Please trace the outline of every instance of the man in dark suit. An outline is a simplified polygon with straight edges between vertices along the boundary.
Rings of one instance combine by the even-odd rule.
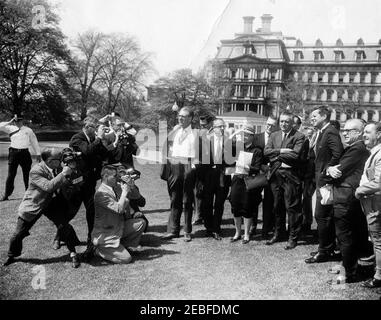
[[[342,132],[344,140],[348,147],[346,147],[338,165],[327,168],[326,172],[327,176],[326,181],[334,186],[333,193],[334,223],[345,270],[345,280],[348,284],[359,280],[356,272],[357,268],[357,261],[362,251],[366,250],[368,245],[368,232],[366,219],[361,207],[360,202],[355,196],[355,192],[360,183],[361,177],[365,163],[370,154],[361,138],[364,130],[364,125],[362,121],[358,119],[352,119],[347,121]]]
[[[275,224],[275,232],[273,238],[265,244],[271,245],[282,240],[284,233],[286,222],[286,212],[288,217],[289,225],[289,238],[286,250],[294,249],[297,244],[303,218],[301,205],[302,185],[302,176],[300,169],[306,158],[306,139],[304,135],[292,128],[293,120],[293,115],[288,112],[283,112],[280,116],[280,130],[272,134],[265,148],[264,155],[269,158],[271,165],[269,179],[274,198]],[[283,201],[286,210],[280,210],[280,205]]]
[[[77,152],[81,152],[80,168],[83,175],[83,183],[80,190],[82,202],[84,203],[86,210],[86,217],[88,229],[88,240],[87,238],[88,247],[84,255],[85,260],[87,259],[87,255],[92,253],[91,234],[93,229],[95,212],[94,205],[94,197],[97,180],[99,180],[103,162],[107,158],[109,149],[105,136],[105,131],[101,127],[96,135],[97,123],[95,118],[89,117],[84,120],[84,126],[81,132],[77,133],[71,139],[69,146]]]
[[[203,198],[201,204],[201,211],[204,218],[204,223],[208,236],[210,236],[217,240],[221,240],[221,225],[224,208],[224,204],[228,194],[231,181],[231,177],[225,174],[225,168],[233,163],[226,158],[229,154],[233,157],[233,153],[231,141],[225,131],[226,123],[221,119],[216,119],[213,123],[213,132],[208,137],[210,160],[208,164],[203,164],[204,170],[203,169],[204,179]]]
[[[326,184],[326,169],[338,164],[343,152],[343,147],[339,132],[335,127],[330,124],[331,111],[325,106],[319,106],[312,111],[311,116],[311,124],[318,130],[315,147],[315,169],[316,191],[316,198],[315,217],[317,222],[318,228],[319,248],[317,253],[312,253],[311,257],[305,260],[306,263],[316,263],[329,261],[334,253],[335,245],[335,228],[333,218],[333,205],[322,205],[321,202],[322,197],[319,189]]]
[[[264,194],[262,202],[262,219],[263,223],[262,230],[262,238],[267,239],[269,234],[273,229],[275,225],[275,217],[273,209],[274,200],[270,185],[269,186],[264,187]],[[270,136],[273,132],[277,131],[278,127],[278,120],[272,117],[268,117],[266,124],[266,128],[263,133],[257,134],[256,139],[258,141],[258,145],[264,150],[266,146]],[[253,217],[253,224],[251,232],[250,231],[251,236],[254,236],[256,232],[258,217],[258,212],[256,212],[256,216]],[[269,159],[265,155],[264,159],[263,168],[267,172],[269,169]]]
[[[77,268],[80,264],[75,248],[75,231],[66,221],[65,217],[57,209],[57,205],[61,202],[56,202],[57,196],[55,196],[56,191],[70,181],[66,178],[73,172],[68,166],[64,167],[61,173],[57,174],[57,170],[61,167],[61,152],[53,148],[45,148],[41,154],[42,162],[34,166],[30,172],[29,179],[29,186],[18,209],[18,217],[16,229],[10,241],[8,253],[8,258],[4,265],[7,266],[15,262],[15,258],[22,254],[23,240],[30,235],[29,231],[43,214],[55,224],[62,240],[65,241],[70,252],[70,256],[72,260],[72,267]]]

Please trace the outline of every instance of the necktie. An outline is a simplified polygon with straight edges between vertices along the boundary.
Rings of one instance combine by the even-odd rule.
[[[282,133],[283,136],[282,141],[281,147],[283,148],[284,146],[284,144],[287,138],[287,134],[286,133]]]
[[[221,138],[219,137],[217,138],[215,138],[216,148],[216,152],[214,160],[215,164],[222,164],[222,153]]]
[[[118,202],[119,200],[119,198],[117,193],[113,187],[113,190],[115,197],[117,200]]]
[[[315,140],[315,144],[314,148],[315,154],[316,156],[318,145],[320,142],[322,137],[322,133],[319,129],[318,134],[318,135],[316,139]]]

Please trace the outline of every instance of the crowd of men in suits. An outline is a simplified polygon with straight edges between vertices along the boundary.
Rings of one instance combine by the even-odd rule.
[[[178,124],[169,134],[162,151],[161,178],[167,182],[171,210],[168,220],[166,240],[180,237],[181,217],[184,211],[184,241],[192,242],[192,226],[203,223],[208,237],[221,241],[223,236],[221,226],[226,200],[230,201],[235,228],[231,243],[240,241],[245,245],[257,237],[259,206],[262,202],[262,227],[261,236],[268,246],[287,240],[285,250],[293,250],[303,236],[310,235],[313,221],[312,196],[316,192],[315,215],[319,248],[304,261],[309,264],[333,261],[340,255],[345,271],[344,280],[347,284],[363,280],[363,270],[358,261],[374,260],[375,272],[372,278],[363,283],[366,288],[381,287],[381,123],[366,123],[359,119],[347,120],[342,130],[335,122],[330,122],[331,112],[326,106],[317,106],[310,115],[311,127],[302,128],[303,123],[300,118],[287,111],[281,113],[278,119],[269,116],[264,133],[256,133],[255,128],[249,125],[235,132],[229,132],[224,121],[209,114],[200,117],[199,128],[194,127],[194,114],[192,108],[184,107],[178,112]],[[138,149],[134,137],[136,133],[119,115],[109,115],[101,119],[86,118],[82,131],[72,137],[68,149],[45,148],[41,153],[41,161],[28,172],[30,154],[26,151],[29,143],[20,143],[25,147],[18,149],[11,145],[22,141],[21,133],[29,139],[34,136],[21,125],[15,126],[16,119],[6,123],[0,123],[0,129],[9,131],[11,139],[9,170],[5,194],[2,200],[7,201],[13,190],[13,181],[18,164],[23,165],[26,192],[19,208],[16,229],[10,242],[6,265],[11,265],[22,252],[22,244],[32,227],[43,214],[58,227],[53,247],[58,250],[64,242],[69,250],[73,267],[79,267],[80,260],[75,248],[80,242],[70,222],[84,203],[88,230],[87,248],[81,259],[88,262],[94,254],[114,263],[129,263],[134,249],[138,246],[142,235],[147,229],[148,221],[140,211],[146,202],[134,182],[141,174],[134,169],[133,157]],[[100,179],[101,185],[95,190]]]
[[[319,248],[304,260],[308,264],[342,260],[345,273],[339,276],[337,281],[349,283],[363,281],[370,271],[358,263],[374,261],[375,271],[373,277],[362,284],[367,288],[381,287],[381,249],[380,244],[381,210],[381,151],[381,123],[366,123],[360,119],[349,119],[342,129],[337,121],[331,121],[331,112],[327,106],[317,106],[310,115],[310,127],[303,128],[301,119],[287,111],[280,114],[279,120],[269,116],[264,133],[256,133],[253,127],[248,126],[230,135],[223,120],[207,116],[199,119],[203,127],[200,131],[192,125],[193,111],[186,107],[180,110],[178,117],[179,123],[170,134],[163,152],[161,178],[167,182],[171,208],[165,239],[180,238],[180,220],[183,210],[185,216],[184,241],[192,242],[192,214],[195,205],[196,216],[193,224],[205,223],[206,236],[222,240],[221,225],[225,200],[230,201],[235,227],[235,235],[229,240],[233,243],[242,240],[243,245],[249,243],[256,235],[258,220],[258,206],[262,201],[263,223],[261,236],[269,246],[287,240],[286,250],[294,249],[303,235],[310,235],[313,222],[312,197],[316,191],[315,215]],[[339,273],[340,269],[332,268],[328,272]],[[244,233],[242,238],[242,220],[244,224]]]

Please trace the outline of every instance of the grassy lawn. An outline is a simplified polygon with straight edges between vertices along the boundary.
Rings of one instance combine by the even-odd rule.
[[[147,201],[145,211],[150,222],[149,232],[142,237],[142,249],[135,255],[133,264],[121,266],[108,264],[96,258],[91,264],[82,264],[79,269],[72,269],[66,249],[62,248],[58,251],[52,250],[52,243],[56,228],[43,216],[31,231],[31,236],[24,241],[24,253],[18,262],[7,268],[0,267],[0,299],[156,299],[198,299],[202,300],[219,299],[341,299],[379,299],[380,293],[362,288],[360,284],[340,285],[328,285],[327,281],[336,277],[327,273],[328,268],[336,263],[333,262],[308,266],[304,261],[311,251],[316,249],[316,245],[304,243],[290,252],[283,249],[284,243],[268,247],[261,241],[253,241],[244,246],[240,243],[229,244],[229,239],[234,233],[230,205],[226,204],[223,229],[223,241],[219,242],[204,237],[203,227],[197,226],[194,230],[195,239],[190,243],[185,243],[182,238],[164,242],[160,237],[166,230],[166,224],[169,212],[169,201],[165,182],[159,179],[159,165],[137,165],[143,174],[138,184]],[[1,263],[5,260],[10,236],[14,230],[16,219],[16,212],[23,194],[20,171],[16,183],[16,190],[11,201],[0,203],[0,257]],[[33,271],[35,266],[44,266],[46,273],[46,290],[33,290],[32,281],[35,275]],[[72,223],[82,241],[86,239],[86,224],[83,207]],[[0,161],[0,178],[2,191],[7,170],[5,161]],[[85,250],[85,245],[78,248],[80,253]]]

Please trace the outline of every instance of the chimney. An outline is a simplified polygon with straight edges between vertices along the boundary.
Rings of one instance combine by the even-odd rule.
[[[244,24],[244,32],[245,34],[250,33],[254,32],[253,31],[253,22],[255,18],[256,17],[250,16],[245,16],[244,18],[243,16]]]
[[[271,33],[271,22],[273,18],[274,17],[270,14],[263,14],[261,18],[262,22],[262,26],[261,31],[265,33]]]

